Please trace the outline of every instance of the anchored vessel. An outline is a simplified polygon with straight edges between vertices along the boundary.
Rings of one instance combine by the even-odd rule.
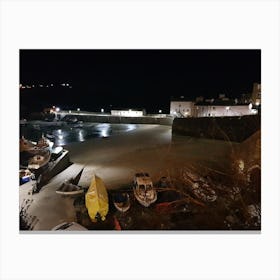
[[[148,207],[157,200],[157,193],[153,186],[152,180],[151,179],[148,173],[136,173],[134,179],[134,189],[133,187],[134,194],[138,202],[145,207]]]

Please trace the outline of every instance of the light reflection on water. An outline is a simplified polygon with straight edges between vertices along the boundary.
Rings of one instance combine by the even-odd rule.
[[[20,127],[20,136],[24,136],[24,137],[33,141],[37,141],[43,134],[52,141],[54,141],[56,145],[61,146],[66,145],[70,143],[77,142],[83,142],[91,138],[95,138],[110,137],[114,135],[125,133],[136,129],[139,126],[135,124],[120,124],[98,123],[86,123],[82,125],[78,126],[72,125],[61,125],[61,127],[49,125],[51,123],[45,124],[41,122],[35,125],[31,123]]]

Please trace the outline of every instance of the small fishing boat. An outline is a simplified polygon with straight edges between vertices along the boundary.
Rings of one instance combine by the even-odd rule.
[[[216,201],[217,197],[216,192],[211,188],[209,183],[207,179],[201,176],[200,176],[193,171],[187,170],[185,170],[183,174],[183,178],[185,182],[189,187],[191,192],[192,192],[195,197],[205,202],[212,202]]]
[[[129,194],[125,193],[118,193],[113,196],[113,203],[117,210],[124,213],[130,209],[130,201]]]
[[[36,147],[36,143],[32,142],[28,140],[23,136],[22,137],[20,140],[20,152],[28,151],[33,148]]]
[[[57,194],[68,195],[68,196],[77,195],[83,194],[84,192],[83,188],[77,185],[72,184],[68,182],[64,182],[56,191]]]
[[[88,229],[79,224],[75,222],[64,222],[60,224],[51,229],[53,231],[85,231]]]
[[[84,168],[76,175],[78,176],[71,178],[71,179],[64,182],[56,191],[57,194],[67,195],[71,196],[72,195],[79,195],[84,193],[84,191],[82,187],[78,185],[80,179]]]
[[[157,193],[153,186],[151,179],[148,173],[137,173],[134,178],[134,189],[133,187],[134,195],[139,203],[145,207],[148,207],[157,200]]]
[[[47,152],[40,154],[38,154],[34,156],[29,160],[28,165],[28,169],[37,169],[41,168],[47,164],[50,161],[51,155],[50,151],[47,151]]]
[[[28,169],[21,169],[20,168],[19,173],[20,184],[23,184],[31,180],[34,176],[34,174]]]
[[[108,215],[109,208],[108,195],[104,182],[98,177],[94,175],[90,186],[87,192],[85,197],[86,203],[86,207],[88,211],[89,216],[92,221],[93,222],[97,222],[97,217],[100,217],[103,222],[106,218],[107,213]]]

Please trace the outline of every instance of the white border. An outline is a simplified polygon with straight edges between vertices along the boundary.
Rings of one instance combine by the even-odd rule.
[[[148,1],[139,2],[91,1],[11,1],[1,1],[1,101],[1,151],[0,155],[1,163],[1,241],[0,248],[1,260],[0,275],[2,279],[164,279],[279,279],[279,184],[279,113],[278,109],[279,103],[279,1],[273,1]],[[262,165],[263,183],[262,234],[225,234],[135,235],[78,235],[18,234],[18,191],[17,187],[18,133],[18,52],[19,48],[88,48],[180,48],[184,49],[209,48],[249,48],[262,49]]]

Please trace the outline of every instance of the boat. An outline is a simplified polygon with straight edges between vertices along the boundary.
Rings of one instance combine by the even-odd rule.
[[[57,194],[68,195],[79,195],[84,193],[84,191],[82,187],[78,185],[80,179],[84,168],[77,174],[77,176],[73,178],[64,182],[56,191]]]
[[[46,137],[50,139],[54,139],[56,137],[52,134],[48,134],[47,132]]]
[[[54,148],[53,147],[51,154],[52,159],[56,160],[57,158],[61,156],[63,152],[63,148],[59,146]]]
[[[75,222],[64,222],[60,224],[51,229],[53,231],[85,231],[88,229],[79,224]]]
[[[84,192],[83,188],[77,185],[72,184],[68,182],[64,182],[56,191],[57,194],[68,195],[70,196],[75,195],[79,195],[84,193]]]
[[[51,155],[50,151],[47,151],[47,152],[40,154],[38,154],[34,156],[29,160],[28,165],[28,169],[37,169],[41,168],[47,164],[50,161]]]
[[[130,201],[129,194],[127,193],[118,193],[113,196],[113,203],[115,207],[118,211],[123,212],[123,213],[129,210],[130,208]]]
[[[44,135],[42,135],[42,136],[36,144],[36,142],[32,142],[24,138],[24,135],[20,140],[20,152],[27,152],[33,155],[39,154],[46,151],[51,149],[53,147],[54,143],[44,137]]]
[[[94,175],[89,188],[85,196],[85,201],[86,207],[88,211],[89,216],[92,221],[93,222],[97,222],[97,218],[99,217],[103,222],[105,220],[109,210],[108,194],[104,183],[100,177]]]
[[[148,207],[157,200],[157,193],[153,186],[152,180],[151,179],[148,173],[136,173],[135,177],[134,178],[134,185],[133,192],[134,190],[134,195],[139,203],[145,207]]]
[[[29,150],[34,148],[35,146],[36,148],[36,143],[32,142],[28,140],[23,136],[22,136],[20,140],[20,152],[28,151],[26,152],[30,151]]]
[[[189,187],[191,192],[192,192],[195,197],[205,202],[212,202],[216,201],[217,197],[216,192],[211,187],[209,183],[204,177],[200,176],[193,171],[187,170],[185,170],[183,174],[183,178],[185,182]]]
[[[51,149],[53,147],[54,143],[52,142],[43,135],[45,134],[42,134],[42,136],[38,141],[36,146],[40,149]]]
[[[21,169],[20,168],[19,173],[20,184],[23,184],[31,180],[34,176],[34,174],[28,169]]]

